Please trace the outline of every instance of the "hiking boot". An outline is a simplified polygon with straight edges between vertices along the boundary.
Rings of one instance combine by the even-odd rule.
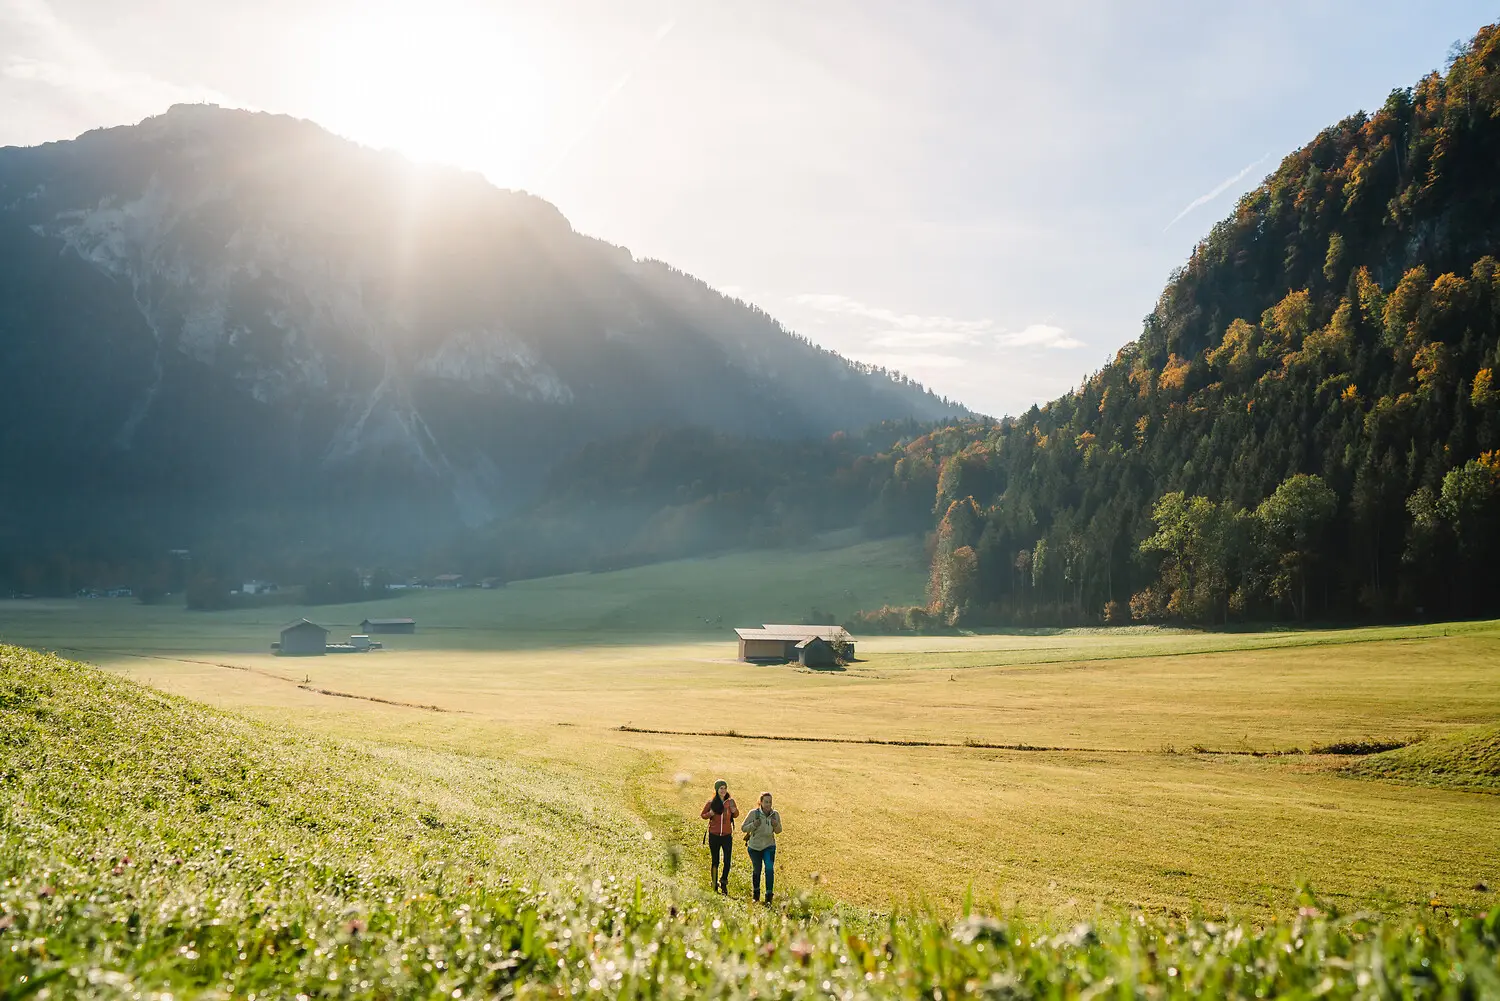
[[[773,905],[773,896],[769,893],[765,898],[764,902],[765,906],[770,907]]]

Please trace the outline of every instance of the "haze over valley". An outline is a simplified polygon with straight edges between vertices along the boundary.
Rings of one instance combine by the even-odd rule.
[[[126,16],[92,0],[0,0],[0,272],[0,981],[0,1000],[652,998],[1500,998],[1500,67],[1500,26],[1466,5],[990,5],[673,6],[663,2],[141,4]]]

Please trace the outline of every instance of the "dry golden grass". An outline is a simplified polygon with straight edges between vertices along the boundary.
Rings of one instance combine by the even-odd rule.
[[[377,605],[204,614],[110,602],[9,603],[0,610],[0,637],[84,658],[197,700],[355,740],[439,780],[457,804],[524,800],[567,815],[602,842],[643,837],[688,849],[696,880],[700,805],[714,776],[727,777],[744,805],[763,787],[774,789],[788,827],[777,863],[788,886],[807,886],[816,871],[831,895],[876,908],[918,898],[949,906],[971,889],[978,899],[1048,910],[1090,909],[1102,903],[1176,909],[1278,908],[1302,881],[1328,896],[1398,906],[1432,901],[1477,906],[1489,898],[1474,885],[1500,883],[1500,796],[1363,781],[1337,772],[1338,758],[1191,753],[1193,749],[1269,752],[1359,738],[1402,739],[1500,720],[1500,626],[1492,623],[1398,629],[1217,634],[1141,629],[919,638],[861,638],[860,662],[841,672],[737,664],[731,626],[797,618],[811,605],[836,609],[845,589],[897,601],[922,584],[913,548],[881,543],[817,554],[754,554],[517,584],[503,590],[411,595]],[[370,655],[285,659],[268,654],[276,623],[301,613],[343,630],[368,614],[415,614],[422,630]],[[1069,747],[1068,753],[864,744],[869,739]],[[846,744],[620,732],[622,723],[643,729],[832,738]],[[548,845],[533,861],[542,868],[591,854]]]

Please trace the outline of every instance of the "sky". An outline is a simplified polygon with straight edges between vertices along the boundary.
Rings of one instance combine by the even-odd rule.
[[[500,186],[531,191],[555,203],[578,230],[672,264],[779,317],[789,327],[850,357],[897,369],[982,413],[1013,414],[1069,391],[1135,336],[1166,281],[1218,218],[1317,131],[1444,66],[1452,46],[1500,17],[1500,1],[1266,0],[1254,4],[1056,0],[1047,3],[760,0],[750,4],[703,0],[293,0],[0,0],[0,145],[30,145],[142,119],[181,101],[206,101],[306,117],[359,142],[478,171]]]

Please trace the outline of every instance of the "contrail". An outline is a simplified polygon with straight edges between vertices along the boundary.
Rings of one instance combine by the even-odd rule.
[[[578,130],[546,168],[545,173],[552,173],[594,129],[618,96],[642,69],[679,22],[675,14],[670,16],[658,26],[651,40],[640,52],[633,63],[615,82],[603,96]]]
[[[1267,160],[1271,154],[1267,153],[1232,176],[1223,181],[1208,192],[1193,200],[1168,223],[1163,229],[1164,233],[1188,214],[1218,197],[1249,174],[1253,170]]]

